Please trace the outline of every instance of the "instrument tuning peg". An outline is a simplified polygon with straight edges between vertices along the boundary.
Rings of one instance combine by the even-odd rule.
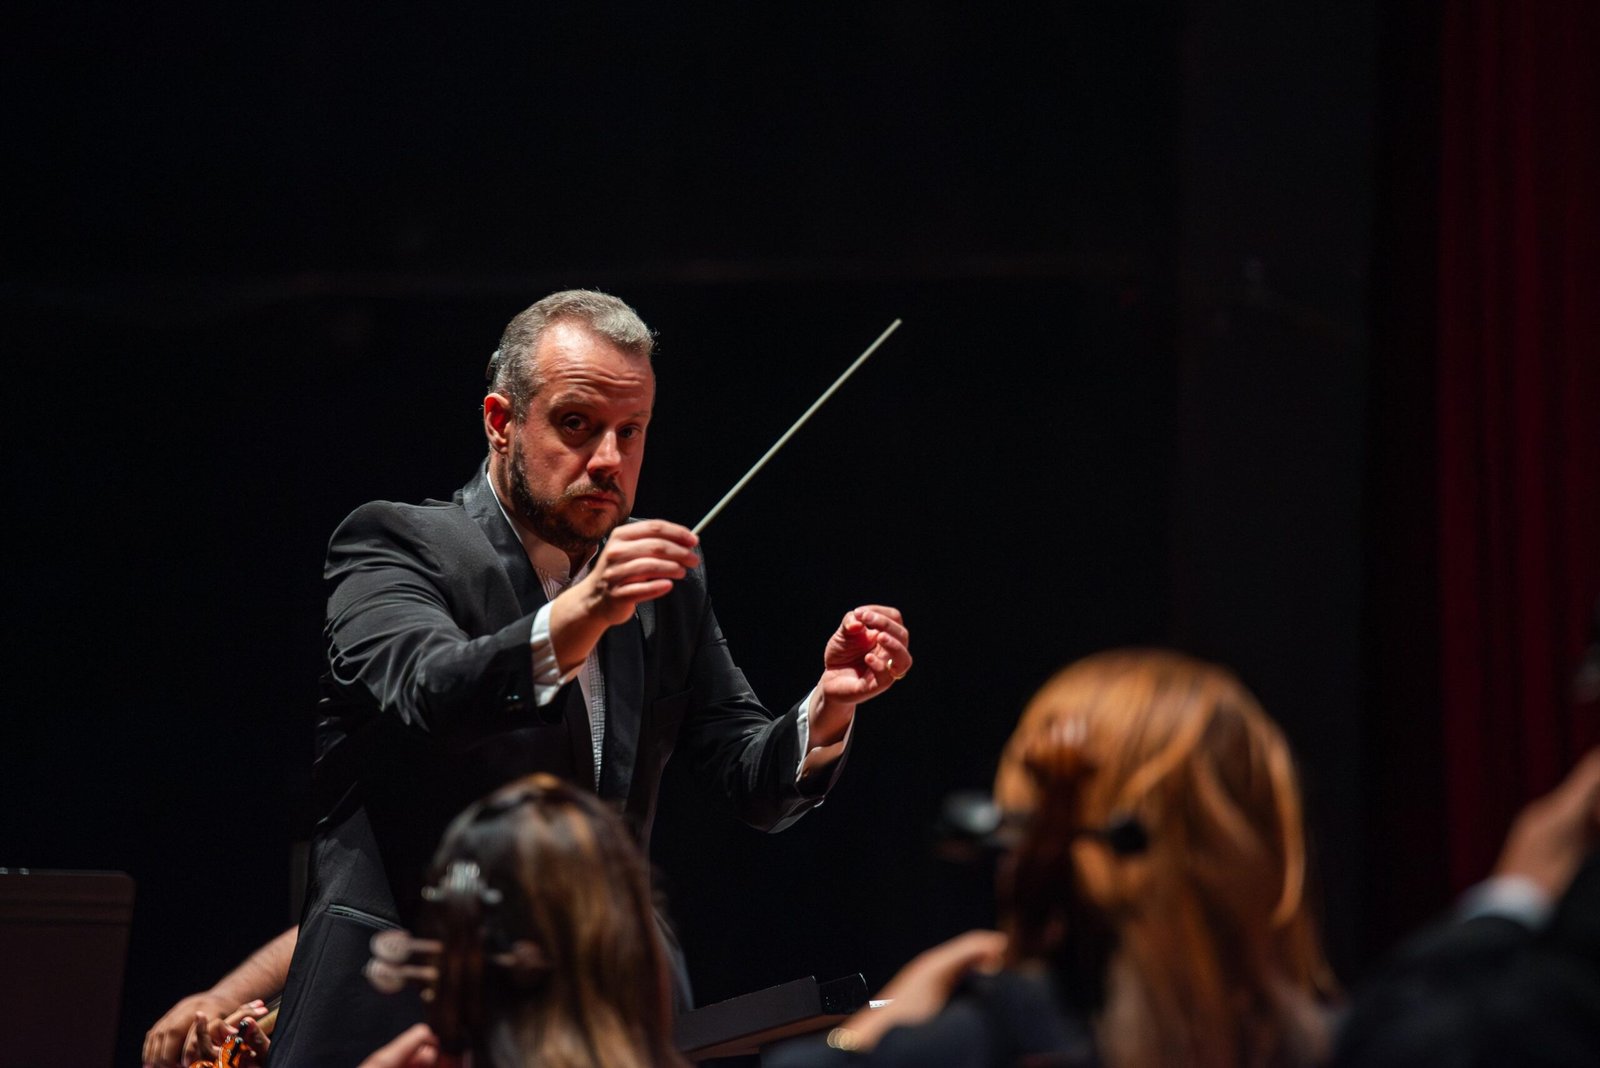
[[[405,980],[398,967],[380,959],[373,959],[368,961],[363,970],[364,975],[372,986],[381,993],[388,994],[398,993],[405,986]]]
[[[1150,842],[1149,833],[1143,822],[1130,813],[1117,813],[1099,835],[1117,855],[1132,856],[1142,853],[1148,849]]]
[[[374,958],[392,964],[404,963],[411,957],[415,941],[407,930],[400,929],[391,929],[374,934],[369,943],[370,952]]]
[[[365,967],[363,973],[371,985],[381,993],[390,994],[397,993],[409,983],[424,984],[424,997],[427,998],[427,987],[438,980],[438,968],[424,965],[399,965],[372,958]]]
[[[451,863],[444,874],[436,884],[424,887],[421,892],[423,899],[431,903],[439,903],[454,899],[458,900],[475,898],[486,905],[498,904],[501,898],[499,891],[485,885],[479,865],[470,861],[457,860]]]
[[[505,969],[518,979],[526,979],[547,970],[549,966],[544,954],[536,943],[526,940],[520,940],[512,944],[509,951],[495,954],[491,959],[494,964]]]

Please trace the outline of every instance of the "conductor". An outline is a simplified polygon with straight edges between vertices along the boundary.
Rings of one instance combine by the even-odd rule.
[[[824,644],[821,675],[809,691],[779,716],[763,707],[736,666],[710,604],[695,533],[673,522],[630,519],[654,405],[653,336],[632,308],[608,294],[577,290],[549,295],[511,320],[491,364],[482,413],[488,460],[449,501],[373,502],[356,509],[332,535],[324,574],[331,584],[313,786],[316,812],[306,901],[273,1050],[274,1067],[354,1063],[422,1017],[417,1003],[374,994],[361,976],[373,930],[413,922],[429,857],[452,815],[501,784],[536,771],[559,775],[617,806],[642,846],[647,846],[662,770],[675,751],[753,827],[779,831],[819,804],[840,772],[856,706],[883,693],[912,667],[908,635],[900,611],[878,604],[852,608]]]

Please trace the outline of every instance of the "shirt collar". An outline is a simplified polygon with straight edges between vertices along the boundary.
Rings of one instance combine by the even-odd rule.
[[[552,578],[564,584],[569,584],[585,576],[591,567],[598,550],[574,574],[570,574],[571,564],[568,554],[540,538],[512,515],[501,500],[493,478],[489,476],[486,480],[503,517],[516,534],[536,572],[543,577]]]

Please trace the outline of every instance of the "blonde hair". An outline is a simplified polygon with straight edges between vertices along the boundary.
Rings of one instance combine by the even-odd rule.
[[[673,1046],[669,972],[654,913],[646,863],[621,819],[597,798],[550,775],[536,774],[506,785],[460,815],[447,832],[434,861],[438,872],[463,861],[476,865],[486,885],[499,895],[485,939],[503,948],[521,940],[535,945],[544,965],[532,980],[486,969],[481,986],[481,1009],[472,1009],[478,1025],[470,1038],[482,1062],[501,1068],[531,1064],[555,1068],[653,1068],[686,1065]]]
[[[1014,962],[1084,956],[1083,940],[1101,936],[1105,1002],[1096,1022],[1103,1053],[1111,1065],[1269,1066],[1316,1063],[1326,1052],[1327,1029],[1321,1002],[1335,990],[1307,899],[1306,848],[1299,786],[1287,742],[1245,686],[1223,668],[1168,651],[1119,650],[1085,658],[1055,675],[1033,697],[1003,754],[994,792],[1001,808],[1025,816],[1030,827],[1011,864],[1001,897],[1008,905]],[[1135,817],[1149,834],[1147,849],[1121,857],[1100,841],[1070,832],[1127,816]]]

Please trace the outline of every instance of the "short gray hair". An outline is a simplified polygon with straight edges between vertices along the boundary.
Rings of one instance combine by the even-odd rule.
[[[544,330],[554,322],[575,320],[636,358],[650,359],[655,337],[633,309],[619,298],[594,290],[566,290],[549,295],[515,316],[505,328],[498,348],[491,358],[487,370],[489,390],[506,394],[511,401],[513,419],[525,418],[527,405],[543,386],[533,355]]]

